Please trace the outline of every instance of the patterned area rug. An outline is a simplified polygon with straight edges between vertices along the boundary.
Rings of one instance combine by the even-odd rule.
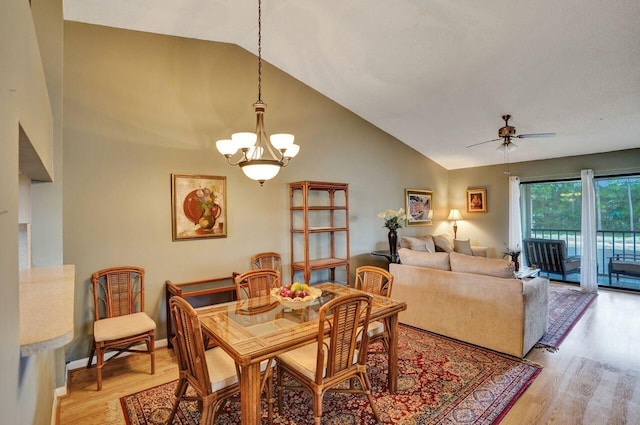
[[[548,331],[540,340],[537,344],[538,347],[546,347],[556,351],[562,342],[584,313],[589,305],[596,299],[598,293],[590,293],[577,290],[562,288],[550,287],[549,296],[549,327]]]
[[[383,424],[498,424],[518,398],[541,371],[541,367],[521,360],[403,325],[400,328],[399,350],[400,354],[398,392],[391,396],[386,390],[386,354],[373,354],[369,356],[369,373],[377,406]],[[173,402],[175,381],[120,398],[127,425],[165,424]],[[350,425],[375,423],[365,395],[326,394],[323,405],[323,424]],[[299,425],[312,423],[312,403],[309,394],[303,391],[287,391],[284,404],[286,411],[281,415],[275,406],[274,422],[278,424]],[[182,403],[174,424],[186,425],[199,424],[200,415],[195,403]],[[218,424],[240,424],[238,401],[234,399],[224,407],[218,419]]]

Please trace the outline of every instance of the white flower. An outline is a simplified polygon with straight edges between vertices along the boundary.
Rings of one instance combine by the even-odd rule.
[[[401,221],[406,219],[406,215],[404,210],[405,209],[401,208],[397,211],[390,209],[387,210],[378,214],[378,218],[384,219],[385,221],[384,226],[391,230],[395,230],[402,227]]]

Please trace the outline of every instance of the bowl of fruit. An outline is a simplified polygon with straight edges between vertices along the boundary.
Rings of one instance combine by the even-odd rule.
[[[308,306],[309,305],[322,294],[322,290],[317,288],[312,287],[304,283],[294,282],[294,283],[277,288],[272,289],[271,294],[274,297],[284,306],[294,309],[300,309]]]

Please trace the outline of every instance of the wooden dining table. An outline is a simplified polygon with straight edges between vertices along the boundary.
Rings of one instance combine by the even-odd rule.
[[[323,283],[313,286],[322,290],[322,295],[306,307],[299,309],[292,309],[281,304],[275,297],[267,296],[224,303],[196,309],[204,333],[234,359],[240,370],[241,419],[244,425],[261,423],[261,389],[260,362],[271,359],[280,354],[307,344],[317,338],[318,326],[318,309],[332,299],[342,295],[362,292],[348,286],[332,283]],[[370,320],[384,320],[389,328],[388,377],[388,389],[391,394],[397,390],[398,338],[398,313],[406,309],[406,303],[373,294],[372,310]]]

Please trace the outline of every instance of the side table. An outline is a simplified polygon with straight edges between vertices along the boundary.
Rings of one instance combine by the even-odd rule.
[[[540,269],[538,268],[522,267],[516,272],[514,272],[514,276],[518,279],[531,278],[537,277],[539,275]]]
[[[399,265],[400,261],[399,257],[397,254],[392,256],[389,250],[382,250],[380,251],[372,251],[371,254],[377,256],[385,257],[390,263],[398,263]]]

